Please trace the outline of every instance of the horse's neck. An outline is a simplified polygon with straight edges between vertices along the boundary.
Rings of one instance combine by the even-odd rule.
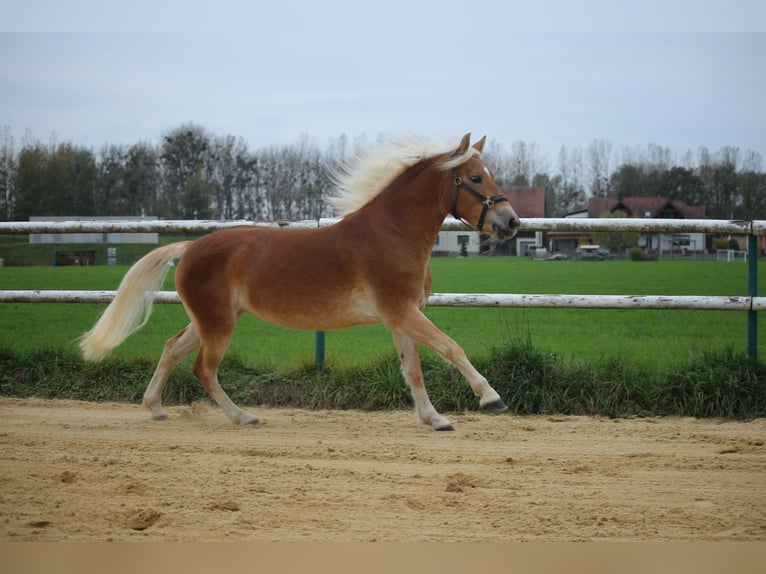
[[[412,173],[401,174],[390,186],[357,214],[367,219],[367,224],[374,228],[386,229],[412,245],[416,245],[429,256],[444,220],[448,213],[449,177],[434,169],[433,165],[411,167]]]

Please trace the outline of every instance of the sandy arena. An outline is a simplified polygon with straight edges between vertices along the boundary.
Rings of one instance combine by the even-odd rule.
[[[766,419],[744,422],[663,418],[616,420],[584,417],[451,414],[456,432],[438,433],[419,423],[413,412],[314,411],[252,408],[264,423],[259,427],[234,427],[220,410],[204,403],[170,408],[171,420],[153,423],[139,405],[0,398],[0,541],[569,541],[766,540]]]

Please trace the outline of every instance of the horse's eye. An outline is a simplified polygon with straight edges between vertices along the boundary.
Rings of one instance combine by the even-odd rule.
[[[482,182],[482,177],[479,175],[474,175],[469,177],[472,183],[479,184],[483,183]]]

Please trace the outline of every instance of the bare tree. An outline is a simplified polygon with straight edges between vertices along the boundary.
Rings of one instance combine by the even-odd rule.
[[[589,169],[590,188],[591,196],[598,197],[604,197],[608,195],[610,172],[610,165],[612,150],[612,143],[606,140],[593,140],[589,146],[587,154]]]
[[[15,196],[14,180],[16,175],[17,166],[17,162],[14,149],[14,140],[10,130],[10,126],[4,125],[0,127],[0,218],[6,220],[11,219],[14,210]]]
[[[210,184],[213,201],[214,217],[221,219],[232,219],[236,213],[241,213],[240,217],[244,216],[244,210],[240,204],[245,194],[252,176],[251,167],[247,145],[243,139],[229,135],[221,138],[215,138],[212,142],[206,165],[207,178]]]
[[[564,214],[586,207],[586,197],[583,179],[584,168],[581,148],[574,148],[568,152],[566,146],[562,146],[559,153],[559,169],[561,180],[556,200],[556,206],[550,210],[557,213]]]

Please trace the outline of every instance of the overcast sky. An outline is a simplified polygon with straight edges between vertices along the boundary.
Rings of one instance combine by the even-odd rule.
[[[585,147],[596,138],[610,141],[617,152],[625,146],[663,145],[680,154],[706,145],[712,152],[729,145],[766,154],[766,9],[764,1],[654,1],[637,3],[573,1],[522,3],[477,0],[425,2],[395,0],[251,1],[220,0],[209,7],[187,2],[132,2],[113,5],[87,0],[25,0],[3,8],[0,41],[0,125],[10,126],[18,150],[28,130],[35,140],[69,142],[98,150],[105,144],[159,143],[162,133],[189,122],[203,126],[214,135],[242,136],[251,149],[295,142],[303,132],[322,145],[330,138],[384,133],[458,137],[469,130],[509,148],[517,140],[538,144],[554,168],[561,145]]]

